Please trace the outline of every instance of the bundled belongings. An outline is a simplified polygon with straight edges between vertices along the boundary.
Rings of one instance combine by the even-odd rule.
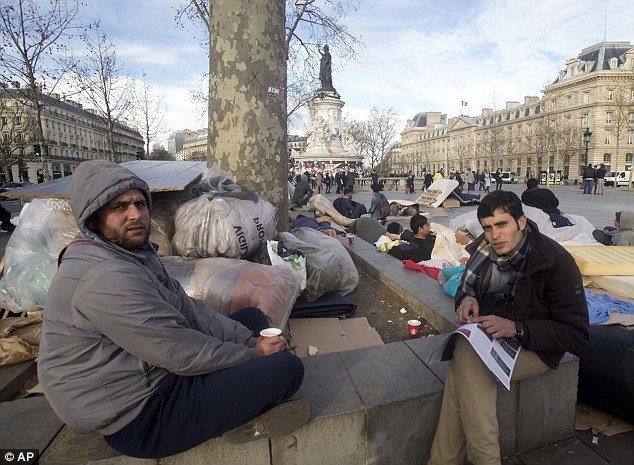
[[[347,295],[359,285],[359,275],[352,260],[342,244],[338,240],[313,229],[303,228],[297,228],[291,233],[283,232],[278,235],[278,241],[282,242],[288,249],[296,250],[306,255],[307,286],[302,295],[305,301],[312,302],[328,292],[335,291],[343,295]]]
[[[219,195],[207,194],[194,199],[180,206],[174,219],[175,232],[172,244],[174,254],[189,257],[203,257],[222,256],[232,258],[248,258],[254,255],[260,246],[265,245],[267,240],[275,238],[277,220],[275,207],[263,198],[253,193],[232,193]]]
[[[316,194],[311,197],[308,202],[318,210],[318,211],[328,215],[329,216],[334,219],[334,221],[343,226],[347,226],[355,222],[355,219],[348,218],[343,215],[336,210],[331,202],[324,196],[320,194]]]
[[[2,306],[14,312],[32,311],[41,310],[51,282],[57,269],[57,262],[59,253],[79,232],[68,201],[60,199],[35,199],[24,207],[21,213],[18,226],[10,238],[5,250],[5,259],[4,273],[0,281],[0,298]]]
[[[14,364],[29,360],[36,358],[39,350],[39,346],[41,330],[42,316],[30,318],[8,318],[0,320],[0,366]]]
[[[174,221],[174,217],[178,208],[186,202],[192,199],[193,193],[188,189],[181,191],[161,192],[152,194],[151,229],[149,240],[158,246],[158,256],[168,256],[172,254],[172,240],[175,230]]]
[[[279,266],[269,266],[238,259],[221,258],[187,259],[180,257],[163,257],[161,260],[169,274],[178,281],[189,296],[202,301],[211,309],[224,315],[228,315],[246,307],[257,307],[264,313],[273,327],[284,328],[296,299],[301,292],[300,279],[292,270]]]

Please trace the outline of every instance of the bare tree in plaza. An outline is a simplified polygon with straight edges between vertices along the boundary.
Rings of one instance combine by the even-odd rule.
[[[287,86],[286,90],[287,106],[287,117],[291,117],[311,99],[319,82],[319,64],[321,56],[318,49],[319,44],[327,44],[334,49],[342,60],[350,61],[355,59],[357,49],[363,45],[359,38],[350,33],[343,21],[349,12],[358,10],[361,0],[285,0],[285,50],[287,62]],[[185,0],[176,11],[175,17],[178,24],[184,27],[193,24],[195,37],[203,37],[197,34],[207,34],[206,40],[200,40],[208,46],[213,9],[212,1],[206,0]],[[208,96],[196,89],[192,94],[195,101],[207,101]]]
[[[117,152],[117,142],[115,134],[115,129],[131,111],[133,99],[132,83],[124,73],[121,64],[117,58],[115,46],[101,30],[98,24],[93,30],[86,33],[81,36],[86,48],[84,52],[74,65],[73,76],[82,94],[105,120],[107,132],[108,150],[111,161],[120,162]]]
[[[153,145],[151,152],[148,152],[148,160],[174,160],[174,156],[170,152],[165,149],[165,147],[157,143]]]
[[[164,131],[163,121],[166,111],[166,107],[163,100],[154,95],[152,88],[152,84],[144,69],[141,81],[137,83],[134,94],[135,120],[137,124],[141,129],[145,137],[146,145],[146,154],[150,154],[150,149],[151,143],[160,133]]]
[[[355,141],[358,153],[363,156],[369,163],[373,169],[384,161],[392,146],[397,134],[397,122],[396,115],[393,109],[379,111],[377,108],[373,108],[370,112],[369,116],[366,120],[353,124],[351,133]]]
[[[0,0],[0,80],[14,84],[23,98],[32,103],[36,118],[36,140],[41,147],[41,158],[44,180],[51,180],[48,161],[47,144],[42,122],[42,115],[46,102],[41,96],[51,94],[65,73],[65,67],[61,66],[57,58],[71,36],[83,28],[77,24],[81,3],[77,0],[50,0],[47,6],[36,0]]]
[[[14,89],[8,89],[0,88],[0,97],[5,96],[2,94],[8,94],[11,105],[0,103],[0,169],[5,177],[7,176],[8,169],[15,165],[18,165],[19,180],[24,181],[23,177],[24,163],[27,159],[35,159],[28,149],[37,139],[37,124],[36,119],[28,109],[31,101],[21,98],[12,98],[12,94],[17,94]],[[1,182],[9,181],[8,176]]]
[[[626,158],[627,154],[621,155],[621,149],[622,145],[634,130],[634,69],[623,72],[623,75],[619,76],[618,83],[613,90],[612,104],[611,108],[612,130],[616,147],[612,160],[613,160],[612,169],[616,171],[625,170],[627,161]],[[630,176],[630,181],[628,189],[631,189],[631,183],[632,179]],[[634,151],[630,148],[626,153],[631,153]],[[631,177],[632,168],[630,168],[630,175]]]

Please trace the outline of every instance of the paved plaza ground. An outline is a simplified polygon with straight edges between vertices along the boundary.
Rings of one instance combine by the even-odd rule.
[[[552,190],[560,201],[560,208],[564,214],[566,213],[583,216],[598,228],[613,224],[614,212],[622,210],[634,210],[634,191],[629,191],[624,187],[605,187],[605,195],[584,195],[578,186],[551,186],[542,186]],[[421,193],[419,184],[417,184],[417,192],[413,194],[406,194],[402,185],[398,191],[383,191],[388,200],[408,200],[415,201]],[[450,220],[462,214],[477,208],[477,206],[446,209],[448,217],[435,218],[433,221],[449,227]],[[369,208],[372,196],[368,181],[365,186],[355,186],[355,191],[353,195],[353,200],[364,203]],[[512,191],[520,195],[525,188],[524,182],[515,184],[503,184],[503,189]],[[332,193],[325,196],[332,201],[338,197],[333,188]],[[470,193],[485,194],[477,189]],[[490,189],[495,189],[495,183]]]

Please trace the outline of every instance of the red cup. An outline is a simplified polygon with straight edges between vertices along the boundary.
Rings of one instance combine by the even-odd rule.
[[[354,234],[347,234],[346,236],[348,239],[349,246],[354,246],[355,236]]]
[[[282,331],[278,328],[275,328],[271,327],[260,331],[260,336],[263,338],[277,337],[281,335]]]
[[[408,335],[410,339],[413,339],[418,338],[420,331],[421,321],[412,319],[413,320],[408,320]]]

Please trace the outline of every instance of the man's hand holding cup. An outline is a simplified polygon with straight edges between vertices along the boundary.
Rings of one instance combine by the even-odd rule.
[[[281,334],[281,330],[278,328],[268,328],[260,331],[260,337],[255,347],[260,356],[266,356],[280,351],[286,349],[286,340]]]

